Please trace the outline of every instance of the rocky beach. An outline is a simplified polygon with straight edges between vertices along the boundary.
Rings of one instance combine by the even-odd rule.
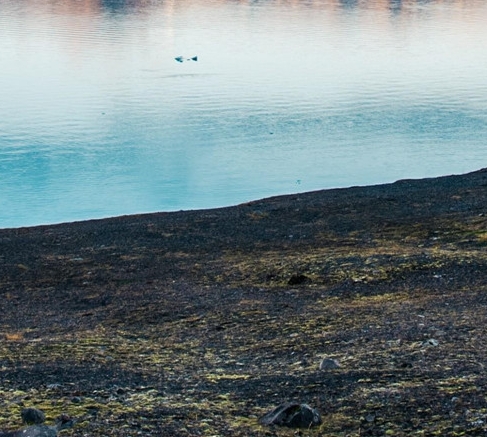
[[[21,429],[21,410],[30,406],[43,411],[49,424],[63,413],[77,419],[74,427],[61,431],[60,435],[83,436],[426,436],[483,436],[487,433],[486,360],[487,272],[487,169],[467,174],[419,180],[403,180],[391,184],[320,191],[269,198],[227,208],[137,215],[45,226],[0,230],[0,430]],[[261,417],[285,402],[305,403],[320,413],[321,421],[312,427],[298,429],[261,423]]]

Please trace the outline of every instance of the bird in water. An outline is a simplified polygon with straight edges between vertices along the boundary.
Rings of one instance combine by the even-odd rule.
[[[198,56],[195,56],[190,58],[186,58],[182,56],[179,56],[174,58],[176,61],[181,63],[185,61],[198,61]]]

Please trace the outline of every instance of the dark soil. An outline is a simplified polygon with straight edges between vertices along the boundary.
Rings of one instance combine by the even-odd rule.
[[[487,169],[466,175],[420,180],[406,180],[387,185],[322,191],[271,198],[229,208],[132,216],[40,227],[0,230],[0,429],[20,428],[20,410],[26,406],[44,410],[50,423],[63,412],[79,418],[77,425],[62,435],[83,436],[384,436],[471,436],[487,434],[487,325]],[[323,425],[309,430],[263,427],[257,419],[286,400],[307,403],[321,412]],[[318,370],[322,358],[336,359],[341,365],[336,369]]]

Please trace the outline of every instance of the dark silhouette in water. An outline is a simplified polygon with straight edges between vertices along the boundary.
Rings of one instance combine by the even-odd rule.
[[[176,61],[181,63],[185,61],[198,61],[198,56],[196,56],[189,58],[185,58],[182,56],[177,56],[179,57],[175,57],[175,59]]]

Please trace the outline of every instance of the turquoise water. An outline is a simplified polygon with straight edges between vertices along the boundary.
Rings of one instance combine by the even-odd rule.
[[[190,0],[186,1],[0,0],[0,227],[16,227],[145,212],[203,208],[230,205],[267,196],[318,189],[389,182],[399,179],[467,172],[487,166],[487,3],[483,0],[270,1]],[[186,59],[198,55],[198,61],[177,62],[174,58],[181,55]]]

